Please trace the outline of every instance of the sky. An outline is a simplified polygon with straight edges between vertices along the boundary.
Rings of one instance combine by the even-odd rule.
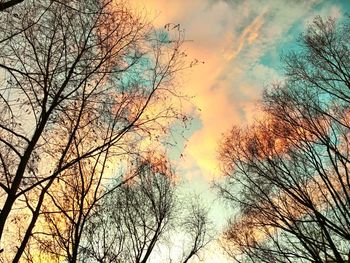
[[[183,73],[181,85],[184,93],[194,97],[192,101],[194,106],[187,109],[195,116],[187,136],[186,147],[179,147],[176,152],[178,156],[174,158],[177,169],[189,183],[183,187],[188,191],[197,191],[207,197],[208,203],[214,203],[212,215],[217,224],[221,227],[225,225],[226,211],[215,202],[215,195],[210,188],[211,181],[220,180],[221,176],[217,156],[218,145],[224,133],[228,131],[233,125],[248,125],[259,117],[259,102],[262,90],[271,83],[283,80],[283,70],[280,58],[281,54],[297,47],[296,40],[315,16],[341,18],[350,13],[350,0],[344,0],[204,0],[131,0],[140,8],[145,8],[154,19],[155,26],[162,27],[168,23],[180,24],[185,30],[187,41],[185,47],[189,56],[205,62]],[[203,262],[225,262],[221,258],[211,255]]]
[[[338,17],[344,15],[348,1],[296,0],[190,0],[132,0],[140,7],[145,8],[154,21],[156,26],[161,27],[168,23],[180,24],[181,28],[185,29],[187,41],[185,46],[188,56],[205,62],[183,73],[182,91],[190,96],[195,96],[192,100],[193,104],[198,108],[194,110],[194,119],[184,151],[180,150],[184,157],[179,161],[181,167],[185,168],[188,178],[199,176],[211,179],[220,176],[219,166],[217,160],[217,148],[222,134],[226,132],[234,125],[244,125],[253,122],[258,112],[258,102],[262,91],[269,83],[281,80],[283,76],[280,59],[281,52],[286,52],[295,45],[297,37],[316,15]]]

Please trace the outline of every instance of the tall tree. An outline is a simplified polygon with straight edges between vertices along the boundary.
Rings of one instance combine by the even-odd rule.
[[[275,85],[264,93],[263,102],[263,112],[267,119],[248,128],[234,128],[222,143],[221,158],[227,177],[226,183],[218,186],[223,197],[235,207],[237,213],[226,232],[226,248],[237,262],[347,262],[350,258],[350,223],[349,130],[350,48],[349,20],[338,24],[332,19],[324,20],[317,16],[301,39],[301,49],[286,56],[284,60],[286,67],[286,79],[284,83]]]
[[[182,243],[187,245],[183,249],[183,258],[169,259],[169,262],[180,262],[187,263],[203,249],[211,240],[210,232],[211,226],[207,211],[197,202],[189,202],[190,208],[184,212],[184,206],[177,208],[179,203],[176,191],[176,184],[174,174],[167,161],[164,157],[158,158],[151,156],[141,161],[131,172],[127,183],[118,187],[105,198],[103,204],[97,208],[88,220],[81,248],[81,257],[83,262],[98,262],[102,263],[113,262],[129,262],[142,263],[151,262],[157,253],[161,254],[165,251],[157,251],[157,247],[167,248],[165,243],[169,243],[167,236],[172,234],[177,235],[181,238]]]
[[[184,33],[180,30],[168,31],[156,30],[140,15],[135,14],[123,1],[53,1],[39,0],[27,1],[16,7],[16,16],[7,17],[10,21],[0,33],[0,66],[3,82],[0,92],[0,177],[1,197],[0,230],[1,245],[6,250],[2,255],[8,260],[19,261],[29,241],[46,199],[52,196],[51,187],[58,184],[74,172],[76,176],[86,176],[84,169],[104,159],[110,160],[126,153],[133,154],[137,144],[158,131],[167,131],[167,123],[163,119],[180,118],[178,111],[168,104],[169,98],[176,94],[175,87],[171,83],[175,74],[183,68],[181,47]],[[12,218],[20,214],[24,215],[21,229]],[[18,231],[20,241],[15,241],[11,236]]]
[[[171,171],[164,161],[164,159],[159,159],[157,162],[148,160],[142,161],[137,167],[136,173],[139,175],[134,177],[134,172],[130,175],[133,177],[130,181],[119,188],[105,200],[105,203],[92,219],[87,236],[87,256],[92,258],[99,262],[131,262],[144,263],[148,261],[153,250],[168,226],[173,216],[175,199],[173,183],[174,178]]]

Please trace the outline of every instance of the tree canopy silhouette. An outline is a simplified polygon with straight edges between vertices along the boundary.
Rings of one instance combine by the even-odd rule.
[[[170,125],[173,120],[184,120],[181,110],[170,100],[180,94],[173,81],[177,73],[185,68],[182,47],[185,32],[180,28],[163,30],[154,28],[144,15],[133,10],[123,1],[96,0],[80,1],[61,1],[40,0],[25,1],[1,14],[0,47],[0,201],[0,236],[3,261],[18,262],[25,255],[27,260],[32,260],[30,251],[41,250],[29,245],[32,238],[38,241],[37,236],[45,223],[52,222],[49,233],[56,236],[57,244],[66,245],[67,259],[71,262],[77,262],[78,248],[85,223],[94,207],[104,195],[112,190],[106,182],[111,179],[112,167],[125,167],[129,161],[142,157],[149,150],[144,143],[149,140],[154,144],[170,131]],[[127,180],[123,174],[117,174],[116,179]],[[61,214],[59,220],[54,214]],[[70,224],[63,224],[64,219]]]
[[[227,176],[224,184],[218,186],[222,197],[235,207],[236,214],[225,233],[225,248],[237,262],[348,262],[350,258],[350,192],[349,159],[350,150],[349,137],[350,120],[349,116],[350,64],[350,42],[349,19],[339,22],[332,19],[324,20],[317,16],[300,39],[300,48],[284,57],[286,80],[282,83],[276,84],[265,91],[262,101],[262,112],[264,119],[247,128],[235,127],[224,139],[221,146],[220,157]]]

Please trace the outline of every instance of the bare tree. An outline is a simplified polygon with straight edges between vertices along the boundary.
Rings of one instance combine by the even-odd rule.
[[[150,160],[141,161],[136,169],[137,176],[132,172],[132,179],[125,184],[118,188],[106,198],[104,203],[98,211],[91,217],[86,235],[86,246],[83,250],[87,259],[89,259],[94,262],[131,262],[144,263],[148,261],[152,252],[167,228],[169,223],[173,216],[175,199],[172,173],[162,158],[157,161],[153,158]]]
[[[73,2],[40,1],[26,2],[16,8],[31,14],[14,19],[1,33],[0,67],[4,74],[0,95],[1,104],[0,109],[0,165],[1,173],[0,184],[1,190],[0,235],[7,259],[14,253],[13,262],[18,262],[26,248],[36,223],[41,214],[45,213],[42,208],[48,198],[53,202],[55,198],[53,191],[63,182],[67,185],[74,183],[70,181],[75,175],[81,178],[78,184],[85,183],[86,169],[90,169],[86,188],[93,181],[95,163],[97,169],[101,169],[101,162],[126,153],[132,153],[138,143],[160,130],[167,133],[165,118],[180,118],[178,111],[167,104],[168,98],[177,92],[171,84],[174,74],[183,68],[181,46],[183,39],[183,32],[179,30],[160,31],[155,29],[141,16],[134,13],[121,1],[74,1]],[[10,237],[19,227],[10,218],[19,214],[26,215],[26,221],[16,245]],[[75,240],[79,240],[81,233],[75,232]],[[20,33],[5,37],[15,31]],[[76,257],[76,252],[72,252],[72,257]]]
[[[130,172],[129,181],[123,185],[118,184],[114,191],[109,193],[103,201],[88,219],[80,250],[82,262],[98,262],[102,263],[125,262],[146,263],[151,261],[157,253],[162,254],[169,243],[169,235],[177,235],[181,240],[182,258],[169,259],[169,263],[175,261],[187,263],[201,251],[211,240],[211,222],[208,217],[208,209],[196,202],[190,200],[188,210],[178,209],[179,202],[176,191],[175,177],[169,163],[164,157],[158,158],[153,157],[144,159]],[[175,246],[180,244],[173,244],[170,240],[170,246]],[[158,251],[157,247],[165,249]]]
[[[349,142],[349,71],[350,67],[349,52],[349,22],[338,25],[331,18],[326,21],[317,16],[301,39],[302,50],[285,56],[286,70],[286,81],[282,84],[277,84],[265,92],[263,100],[263,109],[267,119],[246,129],[234,128],[222,143],[221,157],[224,169],[228,175],[226,184],[218,186],[222,196],[232,204],[238,212],[234,220],[230,224],[226,233],[226,249],[237,262],[345,262],[349,259],[350,237],[350,217]]]
[[[185,239],[186,235],[189,241],[183,242],[184,248],[182,261],[180,262],[185,263],[189,262],[195,257],[199,258],[199,254],[213,239],[213,224],[209,218],[209,209],[203,205],[203,200],[197,195],[196,198],[188,201],[189,210],[184,212],[184,218],[180,222],[180,230],[182,227],[182,239]]]
[[[40,226],[31,233],[32,236],[40,248],[39,250],[43,253],[54,256],[58,259],[64,258],[69,262],[77,262],[79,246],[86,222],[89,216],[104,196],[127,181],[126,179],[111,175],[107,176],[105,172],[112,163],[107,163],[108,152],[104,152],[95,157],[80,161],[70,169],[66,170],[58,180],[56,180],[47,192],[47,200],[43,205],[38,222]],[[118,186],[108,189],[108,184],[104,181],[109,181],[112,179],[119,180]]]

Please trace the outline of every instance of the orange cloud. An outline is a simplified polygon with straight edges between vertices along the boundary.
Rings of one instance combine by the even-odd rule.
[[[279,78],[279,74],[272,68],[260,63],[260,59],[265,53],[274,49],[281,41],[285,41],[287,31],[295,21],[299,20],[308,12],[315,2],[310,0],[303,4],[277,0],[261,1],[253,0],[237,1],[234,7],[229,1],[181,0],[176,1],[156,0],[131,0],[138,8],[146,8],[155,18],[156,25],[162,27],[169,22],[179,24],[185,29],[186,35],[190,41],[186,43],[186,50],[190,57],[197,58],[201,61],[205,61],[205,65],[200,65],[183,74],[183,93],[195,96],[193,102],[200,110],[196,114],[202,127],[192,134],[183,153],[184,157],[181,161],[182,168],[189,168],[188,173],[198,173],[209,179],[218,175],[217,148],[222,133],[230,129],[233,124],[241,124],[254,121],[254,117],[257,113],[257,102],[260,97],[260,92],[264,85]],[[193,108],[187,107],[187,112],[194,112]]]

